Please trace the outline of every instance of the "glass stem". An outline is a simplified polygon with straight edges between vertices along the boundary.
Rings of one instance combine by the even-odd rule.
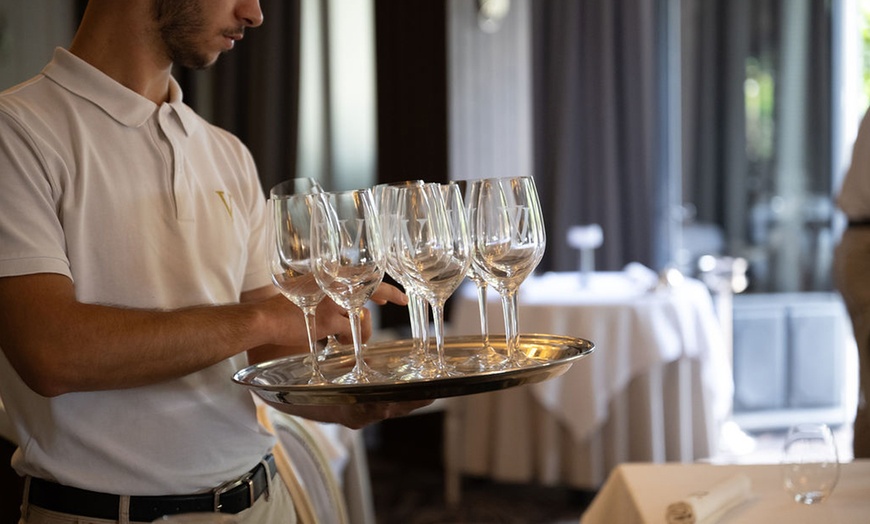
[[[475,282],[477,291],[480,321],[481,336],[482,334],[484,348],[489,348],[489,342],[488,321],[487,312],[487,284],[482,281]]]
[[[507,290],[501,294],[506,335],[507,355],[511,363],[516,363],[518,360],[517,350],[518,340],[517,299],[516,290],[511,291]]]
[[[439,371],[447,371],[447,367],[444,354],[445,350],[444,345],[444,309],[443,304],[432,304],[431,307],[434,320],[434,330],[436,341],[436,351],[437,353],[436,366]]]
[[[420,336],[422,351],[422,355],[427,355],[429,348],[429,304],[423,297],[418,294],[416,297],[418,303],[417,308]]]
[[[417,299],[417,293],[408,291],[407,294],[409,298],[408,306],[412,340],[413,340],[413,358],[421,358],[424,354],[423,338],[421,332],[419,306],[419,302]]]
[[[315,313],[316,309],[313,307],[304,308],[304,316],[308,338],[312,372],[309,383],[314,384],[327,382],[321,372],[318,360],[318,353],[316,341],[316,328]]]
[[[361,312],[358,308],[349,312],[349,317],[352,334],[355,359],[354,373],[360,378],[364,378],[369,370],[368,366],[365,361],[362,354],[361,325]]]

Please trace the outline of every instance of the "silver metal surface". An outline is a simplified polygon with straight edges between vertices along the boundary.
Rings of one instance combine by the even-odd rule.
[[[285,404],[350,404],[366,402],[391,402],[434,399],[493,391],[543,381],[561,375],[575,362],[593,352],[594,344],[587,340],[564,336],[541,334],[520,334],[519,350],[531,360],[529,364],[502,370],[486,371],[451,377],[357,384],[339,384],[309,385],[310,369],[307,354],[297,355],[250,366],[239,371],[232,377],[235,382],[251,389],[265,400]],[[397,367],[409,353],[412,346],[412,340],[399,340],[367,345],[363,354],[368,365],[377,371],[386,372]],[[482,336],[462,336],[445,338],[445,356],[448,363],[459,361],[480,352],[483,346]],[[352,347],[342,346],[335,352],[331,353],[319,364],[327,379],[338,377],[352,368],[354,361]],[[490,345],[501,354],[506,353],[504,337],[490,336]]]

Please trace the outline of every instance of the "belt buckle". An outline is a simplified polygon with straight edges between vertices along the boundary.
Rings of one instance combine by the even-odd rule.
[[[254,473],[252,470],[239,478],[225,482],[213,490],[214,498],[214,512],[220,512],[222,507],[220,499],[222,495],[239,486],[247,483],[249,496],[249,508],[255,503],[255,493],[253,477]]]

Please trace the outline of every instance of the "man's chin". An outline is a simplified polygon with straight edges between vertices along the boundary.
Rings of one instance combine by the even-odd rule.
[[[177,57],[174,61],[174,64],[188,69],[197,70],[203,70],[208,69],[214,66],[223,52],[213,53],[214,54],[189,55],[181,57]]]

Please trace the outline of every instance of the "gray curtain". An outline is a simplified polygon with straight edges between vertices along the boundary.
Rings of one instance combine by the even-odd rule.
[[[247,31],[244,39],[230,52],[220,57],[215,67],[207,72],[180,71],[176,73],[185,93],[185,99],[201,114],[215,124],[237,135],[250,149],[257,164],[264,191],[281,181],[295,176],[297,154],[300,46],[300,0],[260,0],[266,22],[260,27]]]
[[[697,210],[695,221],[717,225],[724,232],[726,254],[745,257],[749,261],[750,291],[767,292],[817,291],[830,289],[830,242],[833,217],[832,126],[833,95],[831,5],[828,0],[682,0],[683,38],[683,200]],[[758,77],[758,70],[769,76],[774,87],[770,107],[754,108],[746,101],[747,78]]]
[[[663,178],[660,135],[661,115],[659,66],[662,35],[657,30],[661,23],[658,2],[630,0],[537,0],[532,2],[533,22],[535,145],[535,170],[546,218],[549,248],[540,269],[567,270],[577,269],[578,253],[565,243],[568,228],[573,225],[595,223],[601,224],[605,240],[596,254],[596,268],[616,271],[633,260],[658,269],[667,261],[667,246],[662,241],[663,206],[667,206],[667,180]]]

